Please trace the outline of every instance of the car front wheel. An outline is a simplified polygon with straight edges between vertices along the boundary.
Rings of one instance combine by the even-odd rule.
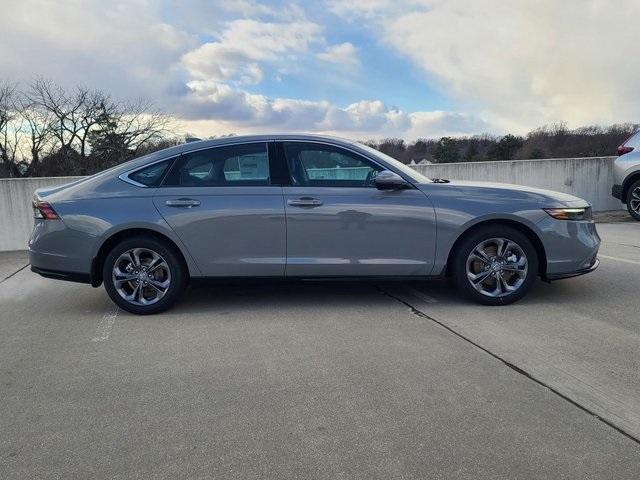
[[[108,254],[105,260],[103,271],[103,280],[107,291],[111,299],[119,306],[125,310],[135,314],[149,314],[158,313],[167,309],[175,303],[186,286],[186,270],[181,260],[171,247],[160,240],[152,237],[136,237],[124,241],[115,246]]]
[[[523,297],[531,287],[538,272],[538,259],[536,251],[530,240],[521,232],[508,226],[495,225],[480,228],[465,237],[454,252],[452,269],[453,279],[459,289],[474,301],[488,305],[501,305],[513,303]]]

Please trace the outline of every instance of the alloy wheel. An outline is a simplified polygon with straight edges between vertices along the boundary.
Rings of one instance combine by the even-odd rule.
[[[631,209],[639,215],[640,215],[640,186],[638,186],[633,189],[629,198],[629,202]]]
[[[126,251],[119,256],[115,262],[112,271],[112,279],[114,288],[124,300],[134,305],[150,305],[155,303],[165,296],[171,284],[171,272],[167,261],[155,251],[147,248],[134,248]]]
[[[503,297],[511,294],[518,290],[524,284],[528,271],[528,261],[523,249],[515,241],[504,238],[492,238],[483,241],[473,248],[466,261],[466,272],[468,280],[475,290],[488,297]]]

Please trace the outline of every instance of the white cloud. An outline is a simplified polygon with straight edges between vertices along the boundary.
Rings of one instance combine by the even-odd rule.
[[[573,126],[595,123],[637,120],[640,116],[640,103],[634,101],[640,81],[640,63],[634,60],[638,36],[636,22],[627,19],[640,18],[640,2],[636,0],[621,0],[613,4],[605,0],[524,0],[499,3],[493,0],[417,1],[367,0],[353,3],[331,2],[333,11],[353,21],[366,19],[371,22],[382,41],[410,59],[455,98],[462,107],[479,113],[506,129],[521,131],[549,122],[566,121]]]
[[[277,12],[271,7],[252,0],[220,0],[219,6],[227,11],[240,13],[248,18],[266,15],[273,15]]]
[[[178,58],[196,45],[196,37],[164,21],[160,5],[152,1],[136,0],[123,3],[71,0],[60,2],[32,0],[5,0],[1,6],[0,27],[2,38],[0,45],[0,76],[17,80],[29,80],[38,75],[45,75],[64,85],[84,84],[109,91],[116,95],[126,92],[127,96],[160,97],[177,77]]]
[[[278,130],[309,131],[343,134],[348,133],[354,137],[369,137],[404,136],[410,138],[458,134],[470,134],[488,130],[489,125],[476,117],[453,112],[406,112],[394,107],[389,107],[379,100],[363,100],[341,108],[330,103],[283,98],[271,99],[263,95],[253,94],[213,81],[193,81],[189,83],[190,92],[181,103],[181,115],[196,125],[210,127],[214,124],[222,133],[271,132]],[[199,131],[195,128],[190,129],[196,133],[207,135],[206,131]]]
[[[314,23],[301,20],[283,23],[263,22],[251,19],[243,19],[230,22],[220,36],[218,41],[206,43],[182,56],[182,64],[192,78],[202,80],[228,81],[232,80],[241,83],[259,83],[263,74],[259,64],[264,62],[277,63],[288,55],[306,52],[311,44],[323,41],[321,34],[322,28]]]
[[[432,111],[430,112],[414,112],[409,115],[411,126],[405,134],[410,138],[416,138],[420,137],[463,136],[472,135],[493,130],[487,122],[478,116],[464,113],[443,111]]]
[[[362,18],[371,21],[375,20],[380,21],[387,20],[391,17],[428,3],[423,0],[361,0],[355,1],[333,0],[326,0],[330,11],[344,18],[345,20],[353,22],[360,22]]]
[[[329,111],[320,127],[325,130],[338,131],[344,130],[362,132],[404,132],[409,128],[410,122],[407,113],[395,108],[389,108],[381,100],[364,100],[351,104],[344,109],[334,108]]]
[[[332,63],[338,64],[349,67],[355,67],[359,65],[358,54],[357,48],[350,42],[343,43],[330,46],[323,52],[317,54],[317,57],[321,60]]]

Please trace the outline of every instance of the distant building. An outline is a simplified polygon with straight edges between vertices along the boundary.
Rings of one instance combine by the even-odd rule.
[[[425,158],[423,158],[423,159],[416,162],[416,160],[414,159],[412,159],[409,165],[427,165],[432,164],[434,163]]]

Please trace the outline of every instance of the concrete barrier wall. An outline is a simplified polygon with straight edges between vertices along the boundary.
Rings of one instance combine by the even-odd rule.
[[[612,164],[615,157],[601,157],[599,158],[531,160],[512,161],[418,165],[414,168],[429,177],[462,180],[470,180],[511,183],[566,192],[586,199],[594,205],[594,210],[599,211],[620,209],[622,205],[609,194],[613,183]],[[31,205],[33,193],[37,188],[65,184],[81,177],[47,177],[45,178],[0,179],[0,251],[25,249],[33,224],[33,215]]]
[[[33,217],[32,202],[34,191],[41,187],[61,185],[76,180],[82,177],[43,177],[39,178],[0,179],[0,251],[26,249],[29,236],[33,227]]]

